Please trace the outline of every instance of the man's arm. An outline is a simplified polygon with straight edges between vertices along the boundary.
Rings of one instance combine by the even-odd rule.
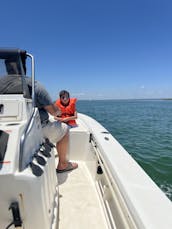
[[[48,105],[44,107],[45,110],[53,116],[56,117],[56,116],[60,116],[61,114],[61,112],[58,107],[54,106],[54,104],[50,104],[52,105]]]

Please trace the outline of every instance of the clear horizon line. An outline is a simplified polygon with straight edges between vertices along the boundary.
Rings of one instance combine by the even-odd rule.
[[[99,98],[95,99],[97,98],[91,99],[93,98],[76,98],[79,100],[172,100],[172,98],[167,98],[163,97],[165,98],[107,98],[103,99],[101,97],[101,99]]]

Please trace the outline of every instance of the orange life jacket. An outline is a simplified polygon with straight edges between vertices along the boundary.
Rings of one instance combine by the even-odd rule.
[[[62,112],[61,117],[64,118],[73,116],[76,110],[76,103],[77,99],[75,98],[70,98],[69,104],[66,106],[65,107],[62,103],[61,105],[60,99],[56,100],[55,104],[56,104],[61,111]],[[75,120],[70,120],[66,123],[72,126],[76,126],[77,125]]]

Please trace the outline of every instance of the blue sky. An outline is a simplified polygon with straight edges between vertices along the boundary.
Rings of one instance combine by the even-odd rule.
[[[51,0],[47,1],[33,0],[26,1],[22,0],[7,0],[1,2],[1,28],[0,47],[17,47],[24,49],[35,56],[36,70],[36,77],[47,89],[55,99],[61,89],[66,89],[70,91],[71,96],[75,96],[79,99],[113,99],[136,98],[153,98],[172,97],[172,1],[168,0],[78,0]]]

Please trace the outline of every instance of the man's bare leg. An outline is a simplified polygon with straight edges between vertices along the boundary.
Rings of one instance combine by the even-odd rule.
[[[59,156],[59,162],[57,168],[57,169],[62,170],[66,168],[68,166],[67,155],[69,144],[69,133],[67,132],[65,136],[56,144],[56,148]],[[77,168],[78,166],[78,164],[77,163],[73,163],[72,161],[72,166],[73,168]]]

